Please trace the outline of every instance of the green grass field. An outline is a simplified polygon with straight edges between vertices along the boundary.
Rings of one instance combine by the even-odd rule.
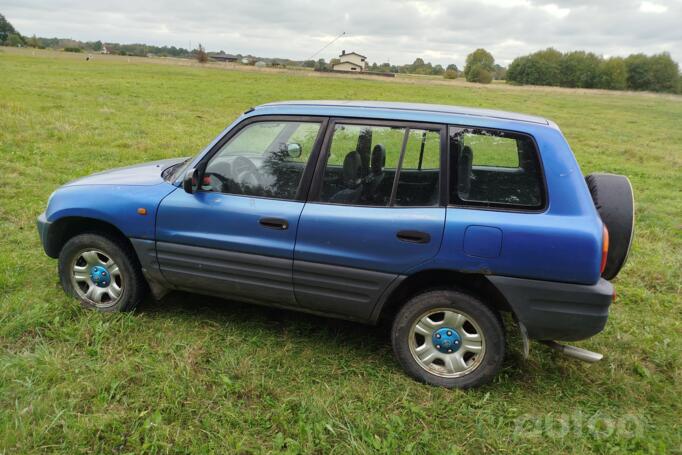
[[[192,66],[149,64],[141,59],[65,56],[56,52],[0,52],[0,453],[140,453],[276,452],[303,453],[553,453],[682,452],[681,286],[682,272],[682,97],[500,86],[474,86],[459,82],[370,80],[277,72],[234,71]],[[287,99],[364,99],[442,103],[510,110],[545,116],[559,123],[585,172],[606,171],[629,175],[635,188],[638,225],[629,263],[615,282],[619,295],[604,333],[578,344],[605,354],[605,360],[591,366],[558,356],[534,342],[529,360],[523,361],[517,341],[511,344],[504,368],[492,385],[466,393],[423,386],[405,376],[393,358],[387,336],[382,329],[186,294],[173,294],[161,302],[147,301],[133,314],[106,315],[88,312],[63,294],[58,282],[55,261],[43,255],[34,223],[54,188],[74,178],[117,166],[196,153],[246,108],[261,103]]]

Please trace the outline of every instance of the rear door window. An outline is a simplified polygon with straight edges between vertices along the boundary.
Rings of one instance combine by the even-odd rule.
[[[449,128],[451,173],[450,184],[450,202],[462,205],[485,206],[529,210],[541,210],[545,204],[544,185],[538,151],[532,138],[524,134],[475,128],[459,127],[453,126]]]
[[[319,197],[319,202],[350,205],[386,207],[387,206],[416,206],[427,207],[439,205],[440,160],[441,154],[440,131],[402,126],[352,124],[339,122],[334,125],[323,172]]]

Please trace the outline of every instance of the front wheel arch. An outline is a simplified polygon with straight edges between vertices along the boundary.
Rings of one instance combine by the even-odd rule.
[[[89,233],[98,234],[106,237],[113,238],[125,243],[127,247],[134,251],[132,244],[126,235],[117,227],[113,224],[96,218],[67,216],[54,221],[50,227],[45,246],[45,250],[49,257],[58,258],[61,251],[65,244],[72,238],[80,234]]]
[[[83,306],[105,312],[133,310],[147,293],[148,287],[134,250],[119,238],[106,236],[99,232],[84,232],[71,237],[60,251],[58,262],[59,277],[63,288],[66,293],[80,300]],[[99,297],[108,297],[107,302]]]

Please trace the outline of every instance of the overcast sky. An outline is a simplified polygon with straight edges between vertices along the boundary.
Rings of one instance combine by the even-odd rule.
[[[229,1],[207,0],[168,1],[160,0],[0,0],[0,11],[22,34],[126,43],[140,42],[157,45],[194,46],[200,41],[207,49],[269,57],[307,59],[342,32],[347,34],[314,57],[333,58],[343,49],[367,55],[370,62],[410,63],[417,57],[443,65],[454,63],[461,67],[468,53],[481,46],[492,52],[497,62],[506,66],[514,57],[551,46],[563,51],[588,50],[606,56],[669,51],[677,62],[682,62],[682,0],[574,0],[432,0],[410,1],[386,0],[335,0]]]

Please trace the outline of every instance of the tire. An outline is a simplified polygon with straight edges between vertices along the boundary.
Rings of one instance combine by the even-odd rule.
[[[607,174],[589,174],[586,179],[594,204],[609,233],[609,247],[606,264],[602,277],[608,280],[615,278],[626,262],[631,246],[634,233],[634,200],[632,187],[627,177],[621,175]]]
[[[82,306],[104,312],[132,311],[144,298],[147,291],[147,286],[136,257],[132,249],[121,240],[94,233],[79,234],[70,239],[61,250],[58,261],[59,276],[63,288],[66,293],[81,301]]]
[[[430,290],[408,300],[395,317],[391,331],[391,339],[395,356],[408,375],[421,382],[436,386],[465,389],[480,386],[491,381],[502,366],[505,352],[505,335],[499,315],[478,299],[469,294],[453,290]],[[477,336],[481,340],[478,344],[474,341]]]

